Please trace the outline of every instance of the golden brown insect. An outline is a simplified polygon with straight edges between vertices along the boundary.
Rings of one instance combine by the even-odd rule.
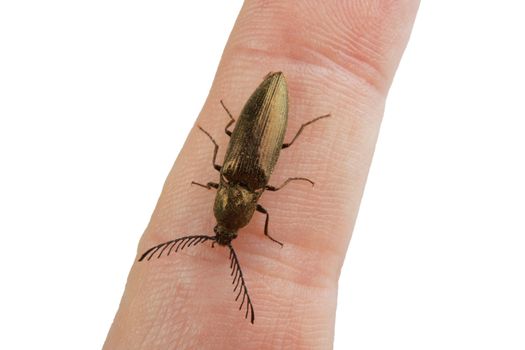
[[[255,318],[254,310],[237,256],[231,242],[237,237],[239,229],[247,225],[256,211],[266,215],[264,234],[273,241],[281,245],[283,244],[270,236],[268,232],[269,213],[257,202],[265,190],[276,191],[292,181],[301,180],[314,184],[309,179],[298,177],[288,178],[281,186],[275,187],[267,184],[278,159],[281,149],[291,146],[306,126],[330,115],[323,115],[303,124],[290,143],[283,143],[287,125],[288,105],[287,83],[282,72],[269,73],[247,101],[240,115],[233,131],[228,130],[236,120],[222,102],[221,103],[231,119],[224,129],[230,140],[222,166],[216,163],[219,146],[208,132],[199,127],[209,138],[214,145],[212,165],[220,174],[219,183],[209,181],[206,185],[195,182],[191,183],[209,189],[217,189],[214,206],[214,213],[217,223],[214,229],[215,236],[200,235],[186,236],[157,245],[146,251],[138,261],[149,260],[156,255],[159,259],[166,250],[167,255],[173,252],[208,241],[212,241],[212,247],[215,243],[229,247],[234,290],[237,294],[235,301],[243,295],[239,309],[246,305],[245,318],[249,315],[253,324]]]

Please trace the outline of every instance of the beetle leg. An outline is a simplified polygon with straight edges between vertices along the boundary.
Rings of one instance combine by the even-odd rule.
[[[278,241],[271,236],[270,235],[268,232],[269,213],[268,213],[266,209],[261,206],[262,205],[257,204],[256,210],[261,213],[266,214],[266,217],[264,230],[264,234],[273,241],[277,243],[282,247],[283,245],[284,244],[279,241]]]
[[[212,163],[215,170],[220,171],[222,167],[220,165],[216,164],[216,160],[219,147],[218,145],[211,135],[205,130],[200,126],[198,126],[200,130],[206,134],[212,142],[214,145],[214,151]]]
[[[332,116],[329,114],[321,116],[320,116],[313,119],[306,123],[302,124],[299,130],[295,136],[293,137],[292,141],[288,143],[284,143],[282,146],[282,149],[287,148],[293,144],[293,143],[302,132],[304,128],[305,127],[321,119],[326,118]]]
[[[219,185],[218,183],[210,182],[209,181],[206,185],[202,184],[192,181],[191,183],[192,185],[196,185],[200,186],[209,190],[212,188],[218,189]]]
[[[222,100],[220,102],[222,106],[225,110],[229,116],[231,120],[228,123],[225,128],[225,133],[229,136],[231,136],[232,132],[233,131],[228,130],[228,129],[235,121],[234,117],[225,105]]]
[[[277,191],[281,189],[290,182],[296,180],[305,181],[309,182],[312,186],[314,186],[314,182],[306,178],[298,177],[294,177],[292,178],[288,178],[284,183],[277,187],[269,185],[268,185],[264,188],[269,191]]]

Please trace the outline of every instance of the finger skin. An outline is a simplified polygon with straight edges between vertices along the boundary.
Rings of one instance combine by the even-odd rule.
[[[207,244],[191,248],[170,257],[133,265],[121,304],[105,344],[104,349],[326,349],[332,347],[337,293],[337,282],[357,213],[380,124],[387,92],[409,35],[418,4],[417,0],[349,1],[336,0],[262,1],[251,0],[245,3],[226,47],[213,86],[197,122],[215,137],[220,147],[218,160],[223,156],[228,139],[223,130],[229,119],[219,102],[222,98],[235,117],[246,100],[269,71],[284,71],[289,87],[289,123],[285,142],[289,141],[303,122],[327,113],[333,115],[308,127],[291,147],[282,151],[269,185],[281,184],[287,177],[306,177],[316,182],[313,189],[308,184],[294,183],[277,192],[264,192],[260,202],[270,213],[270,234],[285,244],[282,249],[263,235],[264,215],[257,214],[234,242],[255,309],[256,318],[254,326],[244,319],[232,292],[227,250],[217,246],[212,250]],[[213,234],[214,219],[212,209],[215,192],[189,185],[193,181],[204,183],[218,180],[218,174],[210,165],[213,147],[198,129],[194,128],[168,177],[150,223],[139,245],[138,255],[152,246],[177,237],[192,234]]]

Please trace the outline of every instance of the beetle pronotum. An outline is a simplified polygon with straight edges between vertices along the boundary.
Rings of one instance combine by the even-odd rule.
[[[289,143],[283,143],[287,125],[288,105],[288,94],[286,81],[282,72],[268,74],[246,103],[232,132],[228,129],[236,121],[221,100],[221,104],[231,119],[224,129],[230,139],[222,166],[216,163],[219,146],[210,134],[199,126],[200,131],[204,132],[214,145],[214,150],[212,162],[213,166],[220,174],[220,183],[210,182],[204,185],[196,182],[191,183],[205,188],[217,190],[214,206],[214,213],[217,223],[214,229],[215,236],[201,235],[186,236],[162,243],[149,249],[140,257],[139,261],[149,260],[156,254],[159,259],[166,250],[167,255],[185,248],[209,241],[229,248],[234,290],[237,294],[235,300],[239,300],[242,293],[242,299],[239,311],[246,304],[245,319],[250,315],[250,321],[254,324],[254,310],[237,256],[231,242],[237,237],[238,230],[247,225],[256,211],[266,215],[264,234],[273,241],[282,246],[282,243],[271,237],[268,231],[269,213],[257,202],[265,190],[276,191],[292,181],[302,180],[314,184],[309,179],[298,177],[289,178],[281,185],[277,187],[268,185],[270,176],[278,159],[281,149],[291,146],[306,126],[316,121],[330,116],[329,114],[318,117],[302,125],[296,134]]]

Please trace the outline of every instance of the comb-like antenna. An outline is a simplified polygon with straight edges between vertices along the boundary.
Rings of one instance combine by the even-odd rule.
[[[255,317],[253,307],[243,276],[242,271],[239,264],[238,259],[234,250],[233,246],[229,242],[228,246],[230,249],[230,253],[229,257],[231,261],[230,268],[232,269],[231,276],[233,276],[233,282],[231,283],[235,285],[233,292],[239,291],[235,299],[237,301],[242,293],[242,301],[239,310],[241,310],[246,300],[246,310],[245,317],[247,320],[249,313],[251,322],[253,325]]]
[[[216,238],[213,236],[199,235],[195,235],[193,236],[187,236],[168,241],[153,247],[148,250],[140,257],[139,262],[145,259],[149,260],[158,253],[157,258],[160,258],[166,249],[168,249],[167,255],[171,255],[173,248],[175,248],[174,253],[187,247],[194,246],[209,240],[216,241]]]

